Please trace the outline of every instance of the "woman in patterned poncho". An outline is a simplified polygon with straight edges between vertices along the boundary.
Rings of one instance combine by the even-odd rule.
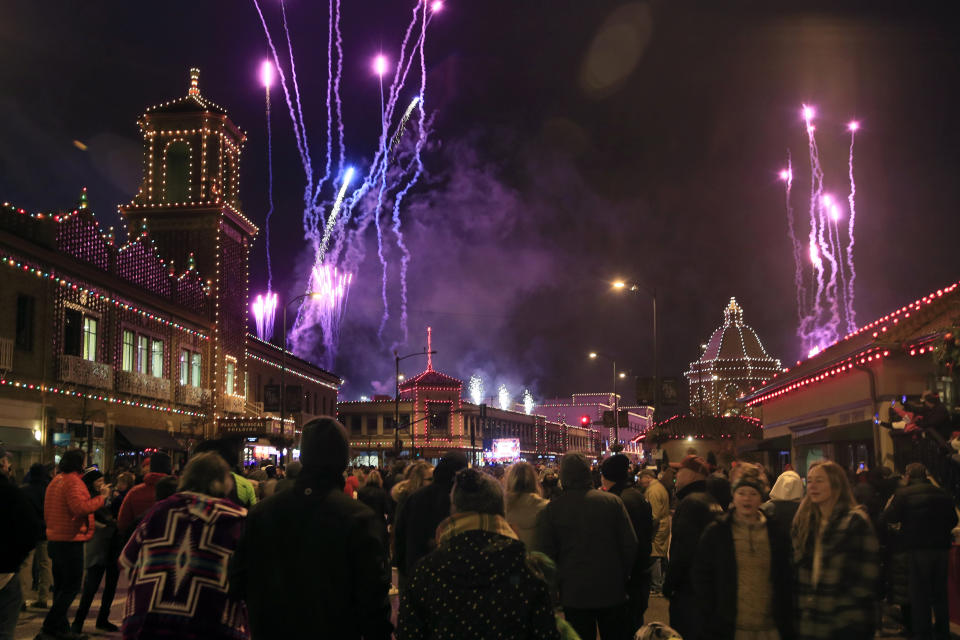
[[[228,597],[227,567],[230,557],[235,550],[247,511],[224,498],[230,491],[232,480],[227,464],[216,453],[203,453],[192,458],[184,470],[178,493],[158,503],[144,518],[123,551],[119,562],[131,581],[123,630],[123,639],[184,639],[241,640],[249,637],[246,609],[242,602]]]
[[[843,638],[847,640],[868,639],[874,636],[874,604],[877,592],[879,572],[878,541],[866,512],[855,503],[844,469],[833,462],[822,462],[812,465],[807,474],[807,494],[800,506],[793,522],[793,544],[797,575],[798,640]]]

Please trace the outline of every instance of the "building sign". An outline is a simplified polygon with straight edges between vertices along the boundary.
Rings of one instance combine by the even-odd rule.
[[[250,419],[223,420],[219,421],[219,432],[222,434],[241,435],[256,434],[260,435],[267,433],[267,418],[248,418]]]

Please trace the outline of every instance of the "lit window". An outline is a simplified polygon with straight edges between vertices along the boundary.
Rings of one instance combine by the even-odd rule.
[[[94,318],[86,316],[83,323],[83,352],[82,357],[87,360],[92,361],[96,361],[97,349],[97,339],[98,321]]]
[[[191,374],[190,376],[191,384],[198,387],[202,386],[201,369],[201,354],[196,352],[191,354]]]
[[[227,394],[233,394],[234,390],[236,367],[235,361],[227,360],[226,365],[225,387]]]
[[[145,336],[139,335],[137,338],[137,372],[147,375],[149,366],[149,339]]]
[[[185,349],[181,351],[179,363],[180,367],[180,385],[188,385],[190,382],[190,352]]]
[[[129,330],[123,330],[122,357],[121,367],[123,371],[133,371],[135,367],[136,356],[135,345],[135,333]]]
[[[156,377],[163,377],[163,358],[164,346],[163,341],[155,339],[151,341],[151,374]]]

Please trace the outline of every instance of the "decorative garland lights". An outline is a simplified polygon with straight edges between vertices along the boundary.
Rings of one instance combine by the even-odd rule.
[[[838,375],[879,361],[891,355],[890,349],[883,346],[869,346],[841,361],[832,363],[825,368],[805,376],[791,383],[750,399],[746,406],[755,406],[767,401]],[[807,360],[821,356],[827,350],[843,341],[872,330],[871,337],[877,339],[904,320],[946,295],[955,292],[960,284],[960,281],[945,288],[937,290],[856,330]],[[935,351],[937,347],[929,344],[935,341],[937,337],[928,337],[903,346],[903,351],[911,356],[923,355]],[[787,373],[791,369],[785,369],[782,373]],[[798,361],[798,366],[806,361]]]
[[[339,390],[339,386],[302,373],[287,366],[284,371],[315,384],[335,390]],[[246,350],[246,357],[261,363],[269,365],[277,369],[283,370],[284,368],[279,364],[256,355]],[[389,402],[393,402],[392,398]]]
[[[90,394],[64,388],[47,386],[42,384],[27,383],[0,377],[0,386],[6,386],[36,391],[53,393],[61,395],[101,401],[112,404],[116,404],[193,417],[206,418],[204,413],[130,400],[97,394]]]
[[[20,261],[9,255],[0,255],[0,263],[57,283],[62,287],[66,287],[104,301],[118,308],[134,313],[163,325],[173,328],[204,340],[210,339],[207,335],[162,317],[159,315],[121,301],[121,300],[62,278],[56,274]]]

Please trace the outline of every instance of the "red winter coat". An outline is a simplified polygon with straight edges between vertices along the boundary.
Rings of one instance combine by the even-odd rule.
[[[132,530],[156,502],[156,492],[155,487],[158,481],[167,476],[168,474],[152,472],[144,475],[144,482],[133,487],[126,494],[119,511],[117,519],[117,524],[119,532],[126,532]]]
[[[92,537],[94,530],[94,512],[104,505],[104,498],[100,496],[91,497],[90,493],[79,472],[61,473],[55,476],[47,488],[45,495],[44,511],[47,539],[51,541],[67,541],[84,542]]]

